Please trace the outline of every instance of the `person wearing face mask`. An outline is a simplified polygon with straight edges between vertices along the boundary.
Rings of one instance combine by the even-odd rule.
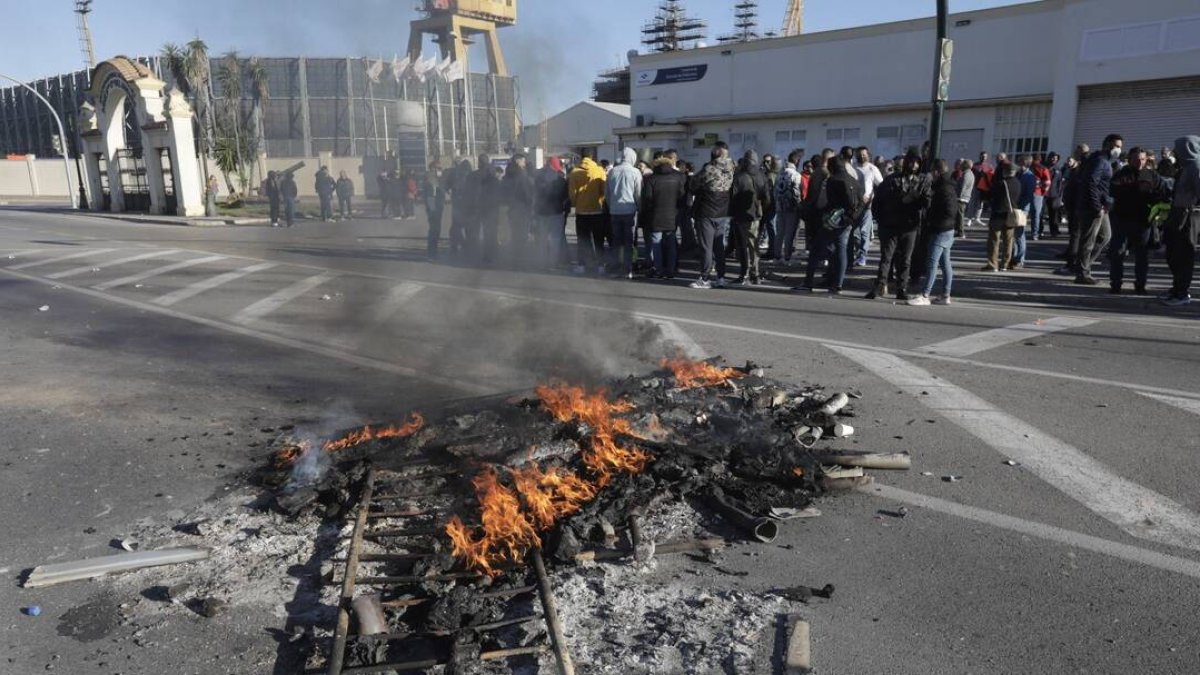
[[[1123,137],[1117,134],[1111,134],[1104,139],[1101,149],[1091,154],[1080,168],[1081,191],[1077,196],[1077,224],[1081,231],[1076,284],[1097,285],[1098,281],[1091,275],[1091,268],[1099,254],[1111,238],[1111,226],[1108,215],[1113,203],[1109,187],[1113,176],[1113,164],[1119,160],[1123,146]]]

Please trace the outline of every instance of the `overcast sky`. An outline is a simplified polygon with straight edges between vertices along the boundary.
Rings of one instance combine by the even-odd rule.
[[[406,50],[409,21],[415,16],[413,0],[103,0],[94,0],[91,23],[98,60],[117,54],[154,55],[165,42],[185,42],[197,35],[206,41],[214,54],[234,49],[245,55],[280,56],[391,56]],[[592,81],[599,70],[623,64],[626,51],[639,47],[640,26],[651,18],[658,0],[519,0],[519,25],[501,31],[501,41],[512,73],[520,78],[525,117],[531,121],[560,110],[590,95]],[[77,45],[73,0],[4,0],[5,34],[0,43],[0,73],[23,79],[34,79],[82,68],[83,60]],[[935,0],[806,0],[805,30],[811,32],[927,16],[935,13]],[[688,0],[685,4],[690,13],[709,22],[709,41],[732,30],[733,0]],[[775,31],[782,22],[787,0],[760,0],[762,29]],[[949,0],[952,13],[1016,3],[1029,0]],[[485,69],[481,48],[472,52],[473,67]],[[427,54],[433,54],[433,45],[427,41]]]

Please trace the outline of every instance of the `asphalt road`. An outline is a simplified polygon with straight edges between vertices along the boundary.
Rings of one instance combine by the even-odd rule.
[[[787,526],[777,543],[730,556],[727,567],[753,572],[727,583],[748,588],[835,583],[835,601],[808,608],[818,673],[1195,673],[1199,662],[1200,498],[1193,485],[1200,463],[1200,310],[1159,308],[1152,300],[1074,286],[1049,273],[1062,240],[1031,243],[1029,272],[982,275],[981,232],[956,247],[956,305],[918,308],[861,299],[868,277],[856,274],[843,297],[792,294],[786,284],[700,292],[675,283],[578,278],[513,267],[487,270],[425,261],[421,221],[303,222],[293,229],[177,227],[62,214],[2,210],[0,214],[1,420],[7,433],[0,447],[0,576],[1,673],[267,672],[284,619],[276,612],[162,622],[151,641],[132,639],[118,625],[85,639],[64,630],[64,615],[78,606],[119,606],[99,581],[33,591],[17,587],[21,571],[45,561],[98,555],[135,522],[195,506],[245,482],[245,473],[264,459],[259,429],[337,414],[348,423],[386,419],[443,400],[522,387],[545,377],[633,373],[654,357],[647,324],[684,352],[766,364],[774,378],[860,391],[857,447],[914,453],[912,472],[879,475],[880,489],[823,503],[824,517]],[[1166,272],[1157,260],[1151,286],[1162,289]],[[911,512],[904,520],[878,514],[902,505]],[[40,618],[18,612],[33,603],[45,608]]]

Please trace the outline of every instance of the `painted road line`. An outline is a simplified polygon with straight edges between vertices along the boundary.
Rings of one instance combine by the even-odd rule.
[[[12,266],[8,269],[17,270],[21,270],[44,265],[57,263],[89,256],[102,254],[110,252],[117,249],[107,248],[101,249],[91,249],[57,257],[28,262]]]
[[[361,343],[365,335],[373,334],[398,313],[407,301],[427,287],[415,282],[403,282],[391,288],[382,301],[373,307],[367,324],[354,333],[334,340],[333,344],[339,347],[351,350],[356,349]]]
[[[6,251],[11,251],[6,257],[11,260],[18,259],[39,253],[46,249],[6,249]]]
[[[1200,561],[1165,554],[1053,526],[961,504],[876,483],[873,490],[863,490],[867,494],[874,494],[882,498],[934,511],[1061,544],[1195,578],[1200,579]]]
[[[1076,448],[1043,432],[1020,419],[1005,413],[970,392],[890,354],[874,351],[827,345],[831,349],[853,361],[914,397],[1004,456],[1018,461],[1039,477],[1089,509],[1136,537],[1200,551],[1200,516],[1167,497],[1117,475],[1103,464]]]
[[[946,356],[963,357],[975,354],[1042,335],[1095,324],[1098,320],[1072,317],[1056,317],[1050,319],[984,331],[922,347],[918,351]]]
[[[67,278],[92,271],[102,270],[134,262],[168,256],[180,252],[178,249],[168,249],[159,251],[153,251],[94,265],[76,267],[68,270],[52,274],[45,276],[49,279],[60,279]]]
[[[474,381],[461,380],[432,374],[378,359],[351,354],[325,345],[308,342],[283,335],[276,335],[214,319],[201,317],[140,301],[73,285],[67,282],[58,283],[30,274],[0,268],[0,273],[28,281],[70,290],[90,297],[119,305],[184,321],[245,337],[250,337],[269,343],[323,356],[361,367],[412,378],[440,385],[460,391],[483,396],[490,396],[517,388],[512,386],[503,388]],[[531,386],[531,382],[519,386]]]
[[[327,282],[337,277],[337,274],[327,272],[304,279],[280,290],[273,294],[254,303],[240,311],[231,318],[232,323],[242,325],[250,324],[271,313],[291,301]]]
[[[179,262],[159,267],[137,274],[113,280],[92,286],[96,290],[109,290],[121,286],[146,280],[164,274],[194,266],[224,260],[226,256],[216,255]]]
[[[152,300],[152,303],[162,306],[171,306],[177,303],[218,287],[237,280],[254,273],[264,271],[276,267],[276,263],[260,263],[222,274],[199,281],[180,289],[163,295]]]
[[[682,353],[686,357],[693,360],[701,360],[707,358],[707,353],[688,333],[683,330],[674,321],[655,319],[648,319],[659,327],[664,341],[675,345]]]
[[[1139,392],[1141,395],[1178,408],[1200,416],[1200,399],[1193,399],[1143,392]]]

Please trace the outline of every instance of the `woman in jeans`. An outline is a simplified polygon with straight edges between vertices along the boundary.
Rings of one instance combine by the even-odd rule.
[[[953,270],[951,260],[951,252],[955,239],[955,232],[959,211],[959,192],[957,184],[949,174],[948,167],[944,160],[938,160],[935,165],[932,189],[932,199],[927,215],[927,226],[929,234],[928,259],[925,285],[921,294],[909,300],[908,305],[923,306],[932,304],[951,304],[951,291],[953,280]],[[943,294],[931,301],[930,296],[934,287],[939,266],[943,276]]]

